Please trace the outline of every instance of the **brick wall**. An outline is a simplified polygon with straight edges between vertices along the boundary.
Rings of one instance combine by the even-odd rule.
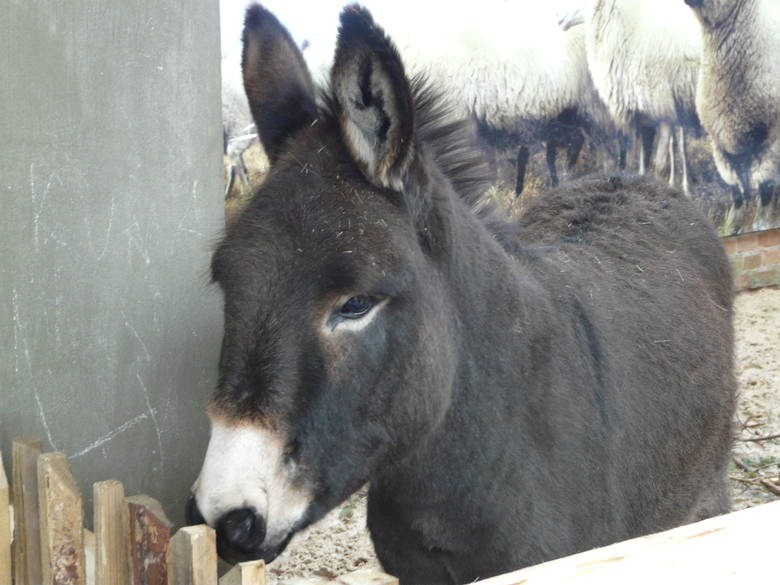
[[[731,260],[737,288],[739,290],[759,288],[769,286],[780,285],[780,227],[766,231],[749,233],[723,238],[724,246]]]

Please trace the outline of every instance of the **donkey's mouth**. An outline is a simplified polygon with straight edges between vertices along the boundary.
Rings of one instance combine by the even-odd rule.
[[[236,564],[242,562],[252,561],[261,559],[266,563],[272,562],[277,556],[283,552],[297,531],[293,529],[286,535],[282,541],[273,546],[259,546],[255,548],[248,548],[236,546],[232,544],[225,538],[217,534],[217,551],[220,558],[231,564]]]

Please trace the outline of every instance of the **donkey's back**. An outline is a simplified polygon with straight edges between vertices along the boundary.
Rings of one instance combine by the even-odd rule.
[[[549,296],[551,316],[546,322],[555,341],[546,357],[554,381],[541,377],[542,386],[561,389],[559,422],[570,427],[571,454],[602,453],[603,461],[592,461],[597,487],[615,495],[600,501],[611,509],[600,512],[623,526],[608,528],[612,538],[622,531],[626,537],[726,512],[731,507],[726,477],[736,385],[733,373],[732,274],[723,246],[703,215],[682,194],[654,180],[641,177],[590,177],[569,184],[536,200],[520,220],[518,261],[533,273]],[[599,504],[589,511],[591,520],[599,518]]]

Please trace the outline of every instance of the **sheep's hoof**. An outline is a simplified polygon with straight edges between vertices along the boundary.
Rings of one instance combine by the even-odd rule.
[[[759,186],[759,192],[762,206],[766,206],[770,204],[775,194],[776,188],[777,190],[777,185],[775,181],[770,179],[761,183]]]

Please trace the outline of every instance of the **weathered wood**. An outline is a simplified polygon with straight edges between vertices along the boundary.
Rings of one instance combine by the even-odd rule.
[[[97,482],[93,485],[94,507],[94,522],[96,545],[95,572],[96,585],[127,585],[129,577],[128,572],[128,512],[124,497],[124,490],[122,482],[115,480]]]
[[[41,455],[38,459],[38,482],[40,521],[42,585],[83,585],[85,581],[85,561],[83,531],[84,516],[82,498],[78,487],[72,475],[67,457],[64,453],[56,452]]]
[[[780,501],[777,501],[655,534],[618,543],[477,582],[477,585],[544,585],[548,584],[613,585],[628,583],[703,583],[720,585],[769,582],[777,578],[777,555],[778,551],[777,528],[780,524]]]
[[[14,576],[16,585],[39,585],[41,581],[41,543],[40,539],[37,464],[37,460],[42,450],[41,440],[26,438],[13,439],[12,450],[12,490],[14,510]]]
[[[84,553],[85,565],[85,581],[86,585],[95,585],[96,583],[95,569],[96,559],[96,543],[95,534],[91,531],[85,528],[83,532],[85,555]]]
[[[12,576],[11,555],[11,528],[10,499],[9,486],[2,458],[2,453],[0,453],[0,585],[10,585]]]
[[[398,585],[399,581],[396,577],[377,571],[364,569],[360,569],[339,577],[335,580],[331,581],[329,585]]]
[[[168,575],[166,555],[169,547],[171,524],[158,501],[146,495],[139,495],[126,498],[129,518],[129,557],[130,585],[168,585]]]
[[[219,579],[219,585],[266,585],[265,570],[265,563],[261,560],[241,563],[234,566],[229,572]]]
[[[169,585],[217,585],[217,568],[216,539],[214,530],[205,525],[182,527],[171,539],[168,554],[168,565]]]

